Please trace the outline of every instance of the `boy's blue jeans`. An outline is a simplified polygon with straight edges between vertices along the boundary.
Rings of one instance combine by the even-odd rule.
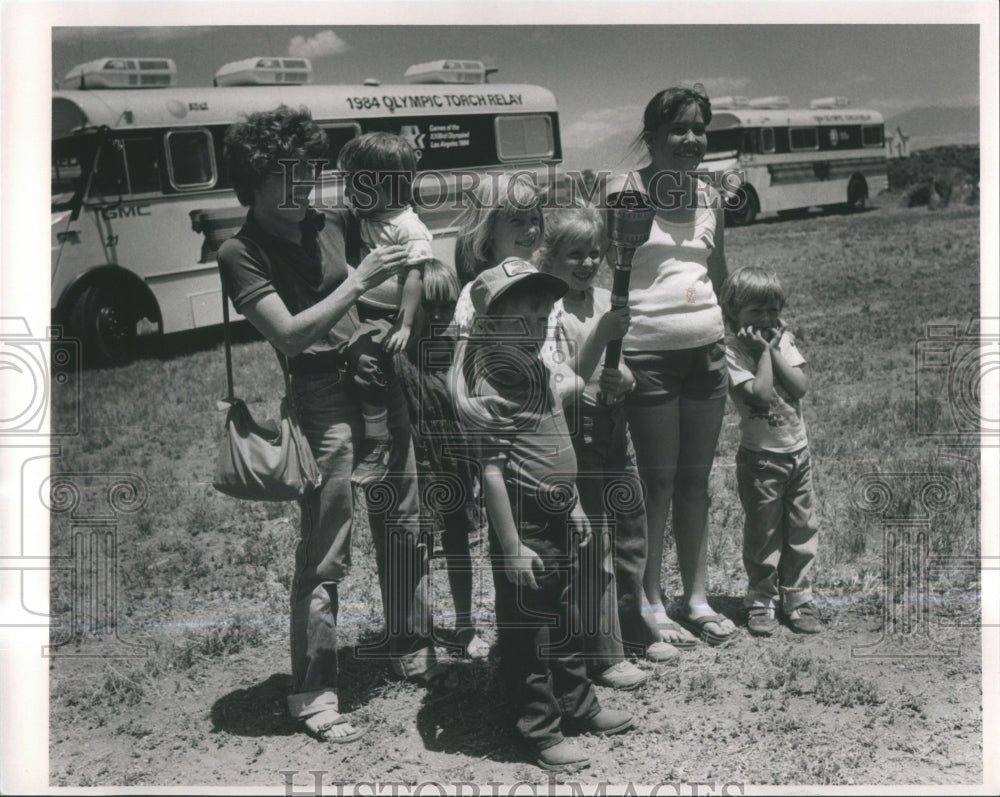
[[[563,740],[560,724],[563,717],[584,722],[601,711],[595,689],[586,672],[575,597],[570,586],[576,557],[565,517],[546,514],[528,499],[518,508],[514,491],[509,489],[522,543],[534,550],[542,560],[545,570],[535,574],[538,590],[516,585],[506,577],[502,551],[491,525],[490,532],[490,549],[496,598],[496,616],[501,658],[500,665],[518,730],[522,738],[536,750],[543,750]]]
[[[292,687],[288,702],[292,717],[303,718],[327,708],[337,709],[337,638],[338,586],[351,564],[351,533],[354,505],[350,479],[355,462],[355,444],[365,436],[361,405],[341,373],[293,377],[292,389],[298,404],[299,422],[324,476],[323,485],[301,502],[301,535],[295,555],[295,572],[291,594]],[[369,519],[388,634],[387,649],[394,671],[403,676],[421,675],[435,661],[431,638],[427,548],[418,544],[419,510],[416,471],[405,402],[397,382],[388,389],[388,424],[393,438],[387,478],[371,487],[368,499]]]
[[[745,512],[743,558],[749,584],[744,602],[747,607],[775,607],[779,596],[785,613],[813,600],[808,574],[816,555],[818,540],[818,526],[813,505],[812,471],[808,447],[792,453],[756,452],[740,446],[736,456],[738,493]]]
[[[578,488],[581,505],[591,524],[594,539],[581,552],[581,610],[584,633],[584,650],[589,663],[602,668],[623,660],[625,646],[642,651],[655,640],[641,613],[647,540],[643,490],[636,466],[623,404],[610,407],[582,408],[572,437],[578,463]]]

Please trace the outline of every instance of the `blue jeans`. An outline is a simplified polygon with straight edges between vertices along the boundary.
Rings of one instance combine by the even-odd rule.
[[[336,710],[338,584],[351,565],[351,534],[354,506],[350,478],[355,464],[355,445],[365,437],[361,404],[339,372],[293,378],[292,389],[297,404],[300,423],[324,477],[322,486],[301,502],[301,534],[295,557],[295,572],[291,594],[292,693],[287,700],[293,717],[303,718],[329,707]],[[392,666],[398,675],[411,676],[422,674],[435,661],[431,637],[427,549],[418,543],[419,513],[417,480],[406,405],[398,383],[388,389],[388,424],[393,438],[387,478],[368,489],[369,522],[375,549]]]
[[[582,613],[585,654],[589,662],[599,668],[610,666],[624,659],[624,645],[641,652],[656,640],[641,614],[647,539],[643,487],[639,478],[623,405],[619,404],[612,407],[582,408],[579,422],[570,426],[577,431],[572,437],[578,464],[577,482],[581,505],[591,524],[593,537],[580,553]]]
[[[543,750],[563,740],[560,724],[563,718],[584,721],[598,714],[600,708],[595,689],[587,674],[579,628],[578,609],[571,582],[576,557],[565,516],[549,515],[526,497],[517,505],[517,490],[507,486],[518,521],[518,531],[521,541],[537,553],[543,563],[543,572],[535,572],[537,590],[511,583],[506,576],[502,548],[490,524],[490,551],[496,597],[497,630],[500,648],[500,666],[517,729],[523,740],[536,750]]]
[[[817,552],[818,527],[814,510],[811,465],[808,447],[792,453],[756,452],[740,446],[736,457],[738,492],[746,515],[743,542],[743,558],[748,578],[748,590],[744,602],[747,607],[775,607],[779,594],[785,613],[813,600],[808,574]]]

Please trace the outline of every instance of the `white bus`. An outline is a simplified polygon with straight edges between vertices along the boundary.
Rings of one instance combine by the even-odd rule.
[[[836,97],[813,100],[808,109],[790,109],[787,97],[767,97],[754,100],[728,97],[712,101],[713,115],[707,130],[708,146],[704,167],[716,175],[732,170],[741,174],[743,183],[733,209],[727,211],[727,222],[737,226],[752,223],[760,212],[794,213],[815,206],[844,206],[857,210],[864,208],[868,198],[887,188],[887,160],[884,143],[883,116],[876,111],[850,108],[846,98]]]
[[[479,62],[449,60],[417,65],[407,70],[404,85],[307,85],[311,72],[308,59],[260,57],[226,65],[217,72],[214,87],[174,88],[175,68],[170,59],[106,58],[73,68],[52,100],[52,318],[81,338],[84,352],[93,363],[123,363],[133,355],[138,335],[176,332],[222,323],[220,283],[214,256],[220,243],[239,229],[247,211],[238,205],[222,164],[222,141],[227,128],[249,111],[306,106],[330,138],[329,171],[323,174],[322,201],[331,205],[342,196],[342,177],[334,171],[338,151],[350,138],[370,131],[388,131],[406,136],[420,155],[416,190],[437,207],[421,214],[435,236],[435,254],[448,262],[453,259],[455,205],[446,200],[469,186],[470,172],[501,169],[530,171],[544,181],[562,161],[557,106],[553,93],[534,85],[487,83],[490,71]]]

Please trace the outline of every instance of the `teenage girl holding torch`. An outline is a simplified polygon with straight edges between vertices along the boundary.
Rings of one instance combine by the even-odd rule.
[[[645,610],[667,643],[686,648],[696,643],[689,630],[709,644],[723,644],[737,631],[733,623],[710,608],[706,593],[707,557],[708,482],[726,403],[727,382],[723,319],[716,296],[727,273],[723,244],[723,207],[718,193],[695,173],[707,149],[706,127],[711,118],[711,105],[702,88],[671,88],[659,92],[647,103],[635,148],[648,151],[649,165],[609,180],[608,195],[613,206],[615,194],[646,193],[656,208],[649,240],[634,251],[628,297],[632,323],[622,343],[624,358],[637,383],[625,404],[640,475],[647,489],[648,554],[644,579]],[[665,525],[672,505],[672,524],[683,591],[675,622],[668,616],[661,581]]]

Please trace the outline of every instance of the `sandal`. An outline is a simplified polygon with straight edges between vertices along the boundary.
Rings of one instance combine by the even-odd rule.
[[[707,627],[713,623],[724,628],[724,623],[729,619],[717,614],[713,614],[691,618],[678,616],[678,623],[682,626],[698,636],[703,641],[712,646],[720,646],[731,640],[738,633],[734,625],[732,631],[722,634],[712,631]]]
[[[355,729],[354,732],[343,735],[333,735],[326,733],[333,727],[339,725],[351,725],[349,718],[332,709],[325,709],[317,713],[302,719],[308,733],[315,738],[321,741],[337,744],[344,744],[357,741],[365,735],[367,729],[361,728]]]
[[[655,613],[653,618],[662,641],[678,649],[690,649],[696,647],[696,638],[690,634],[687,630],[665,614]]]

